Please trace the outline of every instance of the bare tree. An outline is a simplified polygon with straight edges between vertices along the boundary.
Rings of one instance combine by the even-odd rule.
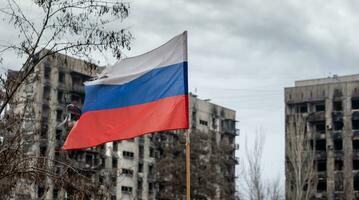
[[[88,56],[91,52],[111,50],[114,56],[118,58],[121,56],[121,50],[129,47],[132,36],[126,29],[122,28],[115,29],[111,25],[114,21],[125,19],[129,13],[129,4],[116,1],[88,0],[33,0],[33,6],[40,10],[41,16],[33,16],[25,12],[22,5],[23,1],[15,0],[6,0],[4,7],[0,8],[0,12],[4,21],[8,21],[17,31],[13,34],[18,36],[17,40],[10,43],[0,44],[0,58],[3,59],[1,56],[4,52],[12,51],[25,59],[17,78],[2,91],[2,99],[0,107],[0,113],[2,113],[7,105],[13,97],[20,86],[33,71],[36,66],[46,57],[62,52],[78,56]]]
[[[240,185],[240,199],[257,200],[279,200],[283,199],[283,192],[280,186],[279,178],[273,181],[266,182],[262,175],[262,168],[261,166],[263,149],[265,141],[265,136],[260,129],[256,134],[253,145],[249,146],[248,142],[246,139],[245,148],[245,158],[243,159]]]
[[[315,153],[314,149],[315,143],[311,142],[313,141],[311,136],[308,132],[307,126],[308,120],[308,116],[301,114],[292,114],[287,116],[286,127],[286,153],[285,157],[286,161],[286,198],[296,200],[305,200],[310,199],[313,195],[316,189],[316,185],[315,164]]]

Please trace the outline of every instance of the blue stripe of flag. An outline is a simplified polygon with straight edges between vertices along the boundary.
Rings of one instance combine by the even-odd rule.
[[[188,94],[187,62],[184,62],[172,65],[155,69],[143,75],[136,79],[121,85],[90,85],[85,87],[85,93],[86,95],[83,109],[83,113],[90,111],[112,109],[125,107],[152,102],[162,98],[181,95]]]

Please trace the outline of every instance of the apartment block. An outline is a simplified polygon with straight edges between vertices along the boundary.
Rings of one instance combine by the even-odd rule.
[[[314,174],[316,182],[315,193],[312,198],[317,199],[359,199],[359,75],[340,76],[336,76],[319,79],[296,81],[294,87],[285,88],[286,138],[294,134],[294,131],[288,131],[288,119],[294,115],[300,115],[305,117],[306,134],[310,135],[307,139],[311,140],[311,147],[315,154],[314,159]],[[287,173],[286,187],[291,187],[288,174]],[[286,141],[286,151],[291,148],[288,144],[288,138]],[[287,164],[285,168],[289,169]]]

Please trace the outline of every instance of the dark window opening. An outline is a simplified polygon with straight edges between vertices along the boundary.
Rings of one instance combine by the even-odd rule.
[[[335,171],[342,171],[343,169],[343,160],[335,160],[335,167],[334,165]]]
[[[61,129],[56,129],[56,140],[60,140],[61,139],[62,131]]]
[[[341,139],[335,139],[334,142],[334,150],[342,150],[343,148],[343,143]]]
[[[37,194],[39,199],[40,198],[44,195],[45,190],[44,187],[38,187]]]
[[[359,170],[359,160],[353,160],[353,170]]]
[[[53,192],[53,198],[56,199],[58,198],[58,194],[59,190],[58,189],[54,189]]]
[[[352,145],[353,143],[353,150],[359,150],[359,140],[353,140]]]
[[[86,163],[89,164],[93,163],[92,162],[92,155],[87,154],[85,160],[86,158]]]
[[[112,176],[111,179],[112,185],[115,185],[116,187],[117,183],[117,176]]]
[[[359,109],[359,99],[355,98],[357,99],[352,99],[352,109]]]
[[[129,169],[127,169],[123,168],[122,170],[122,174],[126,175],[127,176],[133,176],[133,170]]]
[[[307,113],[308,109],[307,110],[307,105],[305,104],[303,105],[299,105],[297,108],[297,113]]]
[[[341,101],[337,101],[333,102],[333,110],[336,111],[342,111],[343,110],[342,103]]]
[[[200,120],[199,122],[201,125],[208,126],[208,122],[204,120]]]
[[[154,169],[153,165],[149,165],[148,168],[149,171],[148,172],[149,174],[153,174],[154,173]]]
[[[40,156],[45,156],[46,154],[47,149],[46,146],[41,146],[40,149]]]
[[[117,199],[116,195],[111,195],[111,200],[116,200]]]
[[[61,122],[62,120],[62,114],[63,114],[62,110],[57,110],[57,113],[56,118],[58,122]]]
[[[315,149],[318,151],[325,151],[326,149],[326,140],[322,139],[321,140],[317,140],[315,145]]]
[[[63,91],[59,90],[58,89],[57,95],[57,99],[59,103],[63,103],[64,101],[63,97],[64,95]]]
[[[44,78],[46,79],[50,79],[51,69],[50,67],[45,67],[44,70]]]
[[[118,149],[118,143],[119,142],[115,141],[113,143],[113,151],[117,151]]]
[[[59,72],[58,76],[59,74],[58,79],[59,83],[63,83],[65,80],[65,73],[63,72]]]
[[[44,86],[43,91],[43,99],[49,101],[50,99],[51,88],[48,86]]]
[[[118,159],[116,158],[112,158],[112,168],[117,168],[118,166]]]
[[[320,172],[326,171],[326,160],[318,160],[317,163],[317,171]]]
[[[143,172],[143,163],[139,163],[138,166],[138,172]]]
[[[151,146],[150,149],[149,155],[150,157],[154,157],[154,150]]]
[[[327,186],[326,179],[322,179],[318,180],[317,188],[317,192],[325,192],[327,190]]]
[[[143,181],[142,180],[138,180],[137,184],[137,188],[138,190],[142,190]]]
[[[356,130],[359,129],[359,119],[352,119],[352,129]]]
[[[321,133],[325,133],[326,129],[325,124],[325,122],[320,122],[315,125],[316,132]]]
[[[333,122],[334,126],[334,130],[342,130],[344,126],[344,125],[343,121],[335,121]]]
[[[102,186],[103,182],[103,178],[104,180],[103,176],[99,176],[99,182]]]
[[[123,156],[124,158],[133,159],[134,157],[134,153],[133,152],[123,151]]]
[[[325,111],[325,104],[318,104],[315,106],[316,112]]]
[[[132,193],[132,187],[122,186],[121,189],[122,192],[125,193]]]
[[[357,191],[359,190],[359,176],[355,176],[354,179],[353,183],[354,187],[354,190]]]
[[[141,144],[139,147],[139,157],[142,158],[144,157],[144,148]]]

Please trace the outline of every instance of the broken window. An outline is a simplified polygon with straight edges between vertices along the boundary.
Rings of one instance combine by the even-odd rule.
[[[63,83],[65,80],[65,73],[64,72],[60,72],[59,71],[58,78],[59,83]]]
[[[134,157],[134,153],[132,152],[127,151],[123,151],[123,157],[129,159],[133,159]]]
[[[44,70],[44,78],[49,80],[50,79],[51,69],[50,67],[45,67]]]
[[[133,176],[133,171],[134,170],[130,169],[123,168],[122,170],[122,174],[126,175],[127,176]]]
[[[343,167],[343,160],[336,159],[335,162],[335,167],[334,165],[335,171],[342,171]]]
[[[139,163],[138,166],[138,172],[143,172],[143,163]]]
[[[335,139],[334,142],[334,150],[342,150],[343,148],[343,143],[341,139]]]
[[[355,118],[353,119],[352,120],[352,129],[356,130],[359,129],[359,119]]]
[[[62,131],[61,129],[56,129],[56,140],[60,140],[61,139]]]
[[[46,146],[41,146],[40,149],[40,156],[45,156],[46,154],[47,149]]]
[[[317,192],[321,193],[319,192],[325,192],[327,188],[327,186],[326,179],[319,179],[318,181],[317,188]]]
[[[352,98],[352,109],[359,109],[359,98]]]
[[[354,190],[357,191],[359,190],[359,176],[355,175],[357,176],[354,176],[353,187],[354,185]]]
[[[353,146],[353,150],[354,150],[358,151],[359,149],[359,140],[353,140],[352,144]]]
[[[326,149],[326,140],[324,139],[319,139],[321,140],[317,140],[315,145],[315,149],[318,151],[325,151]]]
[[[305,104],[300,104],[302,105],[298,105],[297,109],[297,113],[307,113],[308,109],[307,110],[307,105]]]
[[[344,124],[342,120],[338,121],[335,121],[333,122],[334,126],[334,130],[342,130],[344,126]]]
[[[144,146],[140,145],[139,148],[139,157],[142,158],[144,157]]]
[[[118,149],[118,143],[119,142],[115,141],[113,143],[113,151],[117,151]]]
[[[154,150],[151,146],[150,148],[149,151],[150,149],[149,156],[153,158],[155,154],[154,151]]]
[[[204,120],[200,120],[199,122],[201,125],[208,126],[208,122]]]
[[[336,111],[342,111],[343,109],[342,105],[342,101],[334,101],[333,104],[333,110]]]
[[[359,170],[359,160],[353,160],[353,170]]]
[[[317,104],[315,107],[316,112],[325,111],[325,104],[323,103],[319,103],[321,104]]]
[[[318,160],[317,163],[317,171],[320,172],[326,171],[326,160]]]
[[[57,95],[57,99],[59,103],[63,103],[64,101],[63,97],[64,95],[63,91],[62,90],[58,90]]]
[[[112,159],[112,168],[117,168],[118,166],[118,159],[114,157]]]
[[[321,133],[325,133],[326,129],[325,124],[325,122],[319,122],[315,124],[315,126],[316,132]]]
[[[58,122],[61,122],[62,121],[62,117],[63,111],[61,110],[57,110],[57,113],[56,118]]]

